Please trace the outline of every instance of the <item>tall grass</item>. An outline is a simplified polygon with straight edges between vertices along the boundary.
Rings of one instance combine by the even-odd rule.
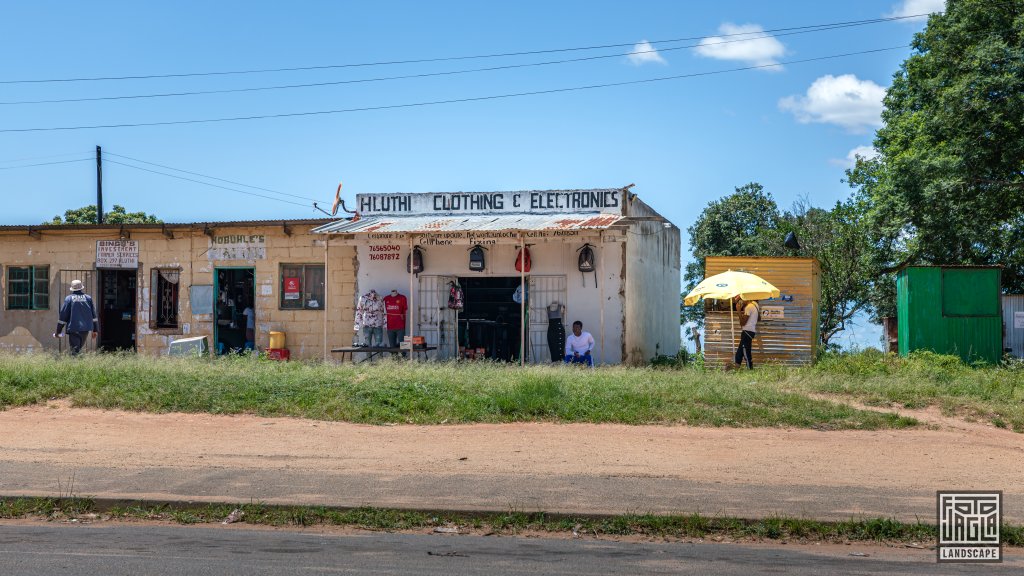
[[[79,406],[158,412],[244,413],[366,423],[409,423],[422,424],[531,421],[568,422],[606,422],[632,424],[685,424],[705,426],[778,426],[848,429],[902,428],[917,424],[913,419],[855,409],[840,403],[811,398],[800,386],[791,386],[790,379],[812,373],[806,370],[725,373],[692,368],[669,370],[618,367],[590,370],[559,366],[520,367],[488,363],[411,364],[406,362],[383,362],[367,365],[258,361],[251,358],[184,359],[140,357],[132,355],[89,355],[73,359],[42,355],[0,355],[0,407],[37,403],[53,398],[67,398]]]

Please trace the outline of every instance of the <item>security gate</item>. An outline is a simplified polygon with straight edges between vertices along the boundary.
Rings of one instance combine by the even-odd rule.
[[[425,337],[427,346],[437,348],[434,358],[441,360],[456,359],[458,354],[457,325],[457,311],[448,308],[448,297],[451,284],[457,282],[457,278],[452,276],[420,275],[418,289],[415,299],[415,322],[409,335],[420,335]]]
[[[99,294],[99,287],[96,279],[95,270],[60,270],[58,282],[58,315],[59,313],[59,307],[62,306],[65,298],[70,292],[71,284],[73,280],[81,280],[85,288],[85,293],[89,294],[93,297],[93,301],[97,314],[99,314],[99,304],[96,299],[96,295]],[[96,351],[97,341],[90,337],[86,341],[83,345],[82,351]],[[58,349],[62,352],[66,350],[68,345],[66,336],[58,340]]]
[[[529,353],[527,360],[533,363],[543,364],[551,361],[547,337],[549,323],[547,311],[548,304],[556,303],[565,307],[567,295],[567,281],[565,275],[529,275],[528,279]],[[567,333],[571,331],[571,326],[564,326]],[[562,317],[565,325],[566,318]]]

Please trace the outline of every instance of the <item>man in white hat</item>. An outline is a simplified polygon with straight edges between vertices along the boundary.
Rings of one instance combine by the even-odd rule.
[[[84,286],[81,280],[73,280],[71,284],[71,293],[66,297],[60,310],[58,326],[53,336],[56,338],[60,337],[62,332],[66,331],[68,336],[71,355],[78,355],[85,341],[87,333],[91,331],[93,340],[97,337],[98,327],[98,322],[92,299],[89,295],[84,294]]]

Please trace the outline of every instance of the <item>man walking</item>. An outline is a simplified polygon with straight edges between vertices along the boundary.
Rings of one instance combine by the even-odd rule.
[[[65,330],[68,336],[70,351],[73,356],[79,354],[87,336],[88,332],[92,331],[92,339],[96,338],[98,330],[98,322],[92,299],[89,295],[84,294],[84,285],[79,279],[71,282],[71,294],[66,297],[61,307],[57,328],[53,336],[58,339]]]
[[[757,331],[757,323],[759,319],[760,312],[758,303],[752,300],[746,303],[742,310],[741,320],[742,326],[741,341],[736,351],[734,359],[737,366],[741,366],[745,357],[749,369],[753,369],[752,356],[752,343]],[[738,305],[741,301],[737,295],[736,304]]]

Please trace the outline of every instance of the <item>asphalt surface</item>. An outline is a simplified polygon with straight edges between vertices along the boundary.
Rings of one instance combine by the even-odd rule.
[[[788,574],[822,576],[844,574],[918,575],[923,574],[1021,574],[1024,570],[1024,557],[1012,555],[1002,564],[973,565],[936,565],[933,551],[870,547],[844,547],[816,550],[812,547],[768,547],[731,544],[618,542],[603,540],[568,540],[450,535],[373,534],[338,535],[304,532],[151,526],[0,525],[0,573],[7,575],[60,576],[71,574],[137,575],[142,574],[207,576],[244,575],[362,574],[371,575],[404,574],[430,575],[487,574],[494,576],[553,574],[580,575],[605,574],[709,574],[725,575]]]
[[[847,520],[853,517],[894,517],[909,521],[917,519],[935,522],[935,492],[809,484],[786,486],[692,481],[679,478],[654,478],[639,476],[562,476],[447,474],[344,473],[252,468],[209,469],[92,467],[0,461],[0,496],[56,496],[73,486],[73,494],[101,499],[203,502],[262,502],[268,504],[349,507],[367,506],[412,509],[466,511],[537,511],[572,514],[614,514],[637,513],[722,515],[751,518],[779,515],[827,520]],[[1006,499],[1005,517],[1024,518],[1024,498]]]

